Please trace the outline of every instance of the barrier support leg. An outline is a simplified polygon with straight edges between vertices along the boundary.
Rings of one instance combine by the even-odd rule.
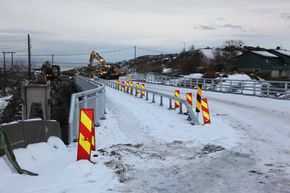
[[[182,107],[182,103],[180,101],[179,114],[183,114]]]

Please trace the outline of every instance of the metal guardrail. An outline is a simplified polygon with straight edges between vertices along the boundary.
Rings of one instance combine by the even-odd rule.
[[[136,76],[130,77],[134,80],[141,81],[149,83],[166,85],[173,86],[189,88],[196,88],[197,84],[202,84],[204,90],[208,90],[210,91],[230,93],[256,96],[276,98],[285,99],[290,99],[290,81],[275,81],[253,80],[238,80],[219,78],[215,79],[205,78],[183,78],[163,76],[150,74],[144,75],[145,74],[135,75]]]
[[[141,92],[144,91],[145,93],[145,97],[144,95],[145,100],[149,100],[149,94],[153,95],[152,96],[151,99],[153,104],[154,103],[156,102],[155,99],[156,96],[160,96],[159,106],[163,106],[163,98],[168,98],[169,102],[169,106],[168,109],[174,109],[172,106],[172,101],[180,101],[179,114],[183,114],[183,106],[182,108],[183,104],[186,108],[188,116],[188,120],[192,122],[191,123],[195,125],[199,125],[199,123],[198,119],[194,113],[192,109],[186,100],[179,98],[177,98],[168,94],[163,93],[148,89],[142,88],[138,88],[134,86],[125,86],[129,88],[127,92],[129,94],[135,94],[136,98],[138,95],[137,89],[138,90],[140,91],[139,97],[142,98]],[[101,79],[98,79],[98,81],[104,83],[105,85],[110,87],[116,89],[120,90],[121,84],[119,84],[119,86],[114,82]],[[133,92],[128,91],[133,88]]]
[[[80,110],[82,108],[93,108],[94,112],[95,126],[100,126],[100,121],[101,119],[105,119],[105,87],[104,85],[92,80],[76,74],[75,78],[75,82],[77,85],[82,91],[82,92],[75,93],[71,95],[70,111],[69,116],[69,125],[68,142],[71,143],[76,141],[78,137],[79,126]]]

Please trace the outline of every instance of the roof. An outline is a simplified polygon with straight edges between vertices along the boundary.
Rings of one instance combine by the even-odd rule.
[[[274,50],[277,52],[283,55],[288,56],[290,57],[290,51],[286,50]]]
[[[211,60],[215,59],[216,50],[214,49],[200,49],[200,51],[207,59]]]
[[[265,51],[251,51],[252,53],[265,57],[277,58],[279,57],[269,52]]]

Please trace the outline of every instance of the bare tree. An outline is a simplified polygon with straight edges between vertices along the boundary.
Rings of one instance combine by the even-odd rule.
[[[227,48],[231,47],[232,48],[242,48],[242,47],[244,44],[245,43],[241,40],[226,40],[224,43],[224,47]]]

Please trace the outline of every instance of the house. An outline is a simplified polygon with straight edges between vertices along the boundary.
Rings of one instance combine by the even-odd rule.
[[[239,71],[246,72],[256,72],[270,75],[271,78],[289,78],[290,76],[290,52],[288,57],[285,53],[277,53],[276,51],[272,50],[270,51],[247,51],[237,57],[237,60],[236,67]]]

